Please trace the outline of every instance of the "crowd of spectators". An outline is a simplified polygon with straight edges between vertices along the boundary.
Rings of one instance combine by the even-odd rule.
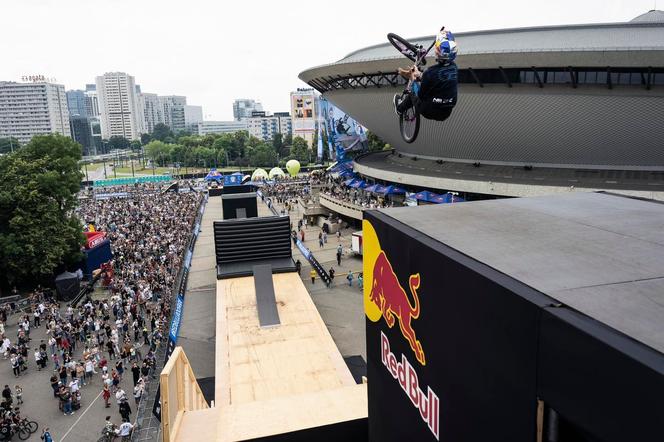
[[[331,176],[327,176],[327,179],[321,192],[330,196],[336,199],[341,200],[360,207],[369,209],[393,207],[402,205],[389,198],[381,196],[377,196],[376,194],[359,189],[350,188],[344,184],[345,179],[339,178],[334,178]]]
[[[86,225],[94,224],[96,231],[106,231],[113,251],[113,276],[104,294],[88,298],[75,307],[58,303],[49,292],[38,290],[30,295],[28,307],[13,315],[17,321],[16,338],[5,333],[12,310],[6,307],[0,308],[0,356],[10,364],[17,382],[28,370],[50,371],[50,385],[60,411],[65,415],[72,415],[81,405],[83,392],[95,377],[101,377],[103,384],[102,398],[106,407],[110,407],[109,398],[114,394],[122,422],[129,422],[132,411],[128,396],[120,386],[121,378],[131,372],[134,402],[138,405],[146,384],[155,378],[156,349],[168,334],[167,329],[171,306],[173,286],[176,280],[203,195],[198,192],[164,192],[165,187],[155,184],[137,184],[95,190],[92,197],[80,200],[79,216]],[[2,400],[3,419],[10,418],[19,399],[15,392]],[[45,326],[45,338],[36,343],[30,337],[30,332]],[[93,196],[101,194],[130,194],[99,199]],[[89,399],[97,397],[99,391],[90,393]]]

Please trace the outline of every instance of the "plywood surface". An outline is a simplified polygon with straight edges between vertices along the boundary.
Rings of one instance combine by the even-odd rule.
[[[217,281],[217,347],[216,400],[217,406],[238,404],[272,399],[355,385],[353,378],[297,273],[273,274],[274,288],[281,325],[275,327],[261,328],[258,319],[253,277],[237,278]]]
[[[367,393],[366,384],[361,384],[306,394],[253,402],[242,403],[228,407],[225,412],[221,413],[218,422],[218,441],[238,441],[285,433],[363,418],[367,417]]]

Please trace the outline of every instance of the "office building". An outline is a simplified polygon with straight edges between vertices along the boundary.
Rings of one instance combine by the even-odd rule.
[[[0,82],[0,137],[15,137],[23,144],[27,143],[35,135],[58,133],[70,137],[69,113],[68,113],[66,93],[63,85],[49,83],[40,78],[39,81],[30,83]]]
[[[263,111],[262,104],[252,99],[236,99],[233,104],[233,115],[235,120],[239,121],[246,118],[250,118],[253,112],[259,112]]]
[[[248,132],[253,136],[263,140],[271,140],[275,133],[280,133],[284,136],[292,132],[292,124],[290,115],[286,112],[275,113],[274,115],[266,115],[265,112],[254,112],[252,117],[246,119]]]
[[[86,98],[85,91],[81,90],[70,90],[66,92],[67,104],[70,118],[74,116],[80,117],[87,117]]]
[[[231,133],[244,130],[244,131],[248,130],[247,121],[204,121],[197,124],[197,131],[198,135],[216,134],[225,133]]]
[[[82,155],[94,155],[97,153],[95,152],[91,126],[89,117],[77,115],[71,115],[69,119],[71,133],[71,137],[82,146]]]
[[[184,110],[185,130],[192,132],[192,134],[197,132],[198,123],[203,122],[203,113],[202,106],[189,105],[185,105]]]
[[[96,88],[96,84],[86,84],[85,95],[85,102],[86,114],[90,117],[98,117],[100,114]]]
[[[309,147],[313,149],[313,142],[316,131],[317,113],[317,97],[316,92],[312,89],[303,88],[291,93],[292,137],[300,137],[306,140]]]
[[[184,108],[186,105],[186,96],[159,96],[158,99],[159,99],[163,110],[164,122],[174,133],[185,130],[185,113]]]
[[[139,108],[134,77],[122,72],[110,72],[96,78],[96,86],[101,118],[102,135],[105,140],[113,136],[122,136],[133,141],[139,138],[142,127],[143,116],[139,114]]]
[[[156,124],[165,124],[163,103],[159,99],[158,94],[144,93],[139,94],[139,107],[143,116],[143,133],[152,133]]]

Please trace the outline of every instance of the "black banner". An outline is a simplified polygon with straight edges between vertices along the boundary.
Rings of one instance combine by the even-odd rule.
[[[363,244],[369,411],[369,436],[371,441],[533,441],[536,433],[536,380],[538,305],[545,305],[550,299],[531,291],[524,296],[516,295],[509,287],[513,280],[378,212],[368,211],[363,222]]]

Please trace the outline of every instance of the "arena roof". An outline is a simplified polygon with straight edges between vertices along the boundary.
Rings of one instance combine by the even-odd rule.
[[[552,66],[641,66],[664,67],[664,11],[653,10],[637,17],[631,21],[618,23],[569,25],[489,30],[454,33],[460,48],[457,63],[460,68]],[[336,62],[307,69],[300,74],[301,80],[308,82],[312,79],[331,75],[378,71],[389,72],[405,60],[389,43],[385,42],[354,51]],[[414,43],[428,46],[435,37],[431,35],[408,39]]]
[[[635,18],[631,22],[602,24],[589,24],[516,28],[454,33],[459,45],[461,55],[497,53],[563,51],[594,51],[664,49],[664,11],[652,11]],[[386,58],[402,58],[388,42],[354,51],[336,63],[341,63]],[[430,35],[414,39],[417,43],[428,46],[436,36]]]

